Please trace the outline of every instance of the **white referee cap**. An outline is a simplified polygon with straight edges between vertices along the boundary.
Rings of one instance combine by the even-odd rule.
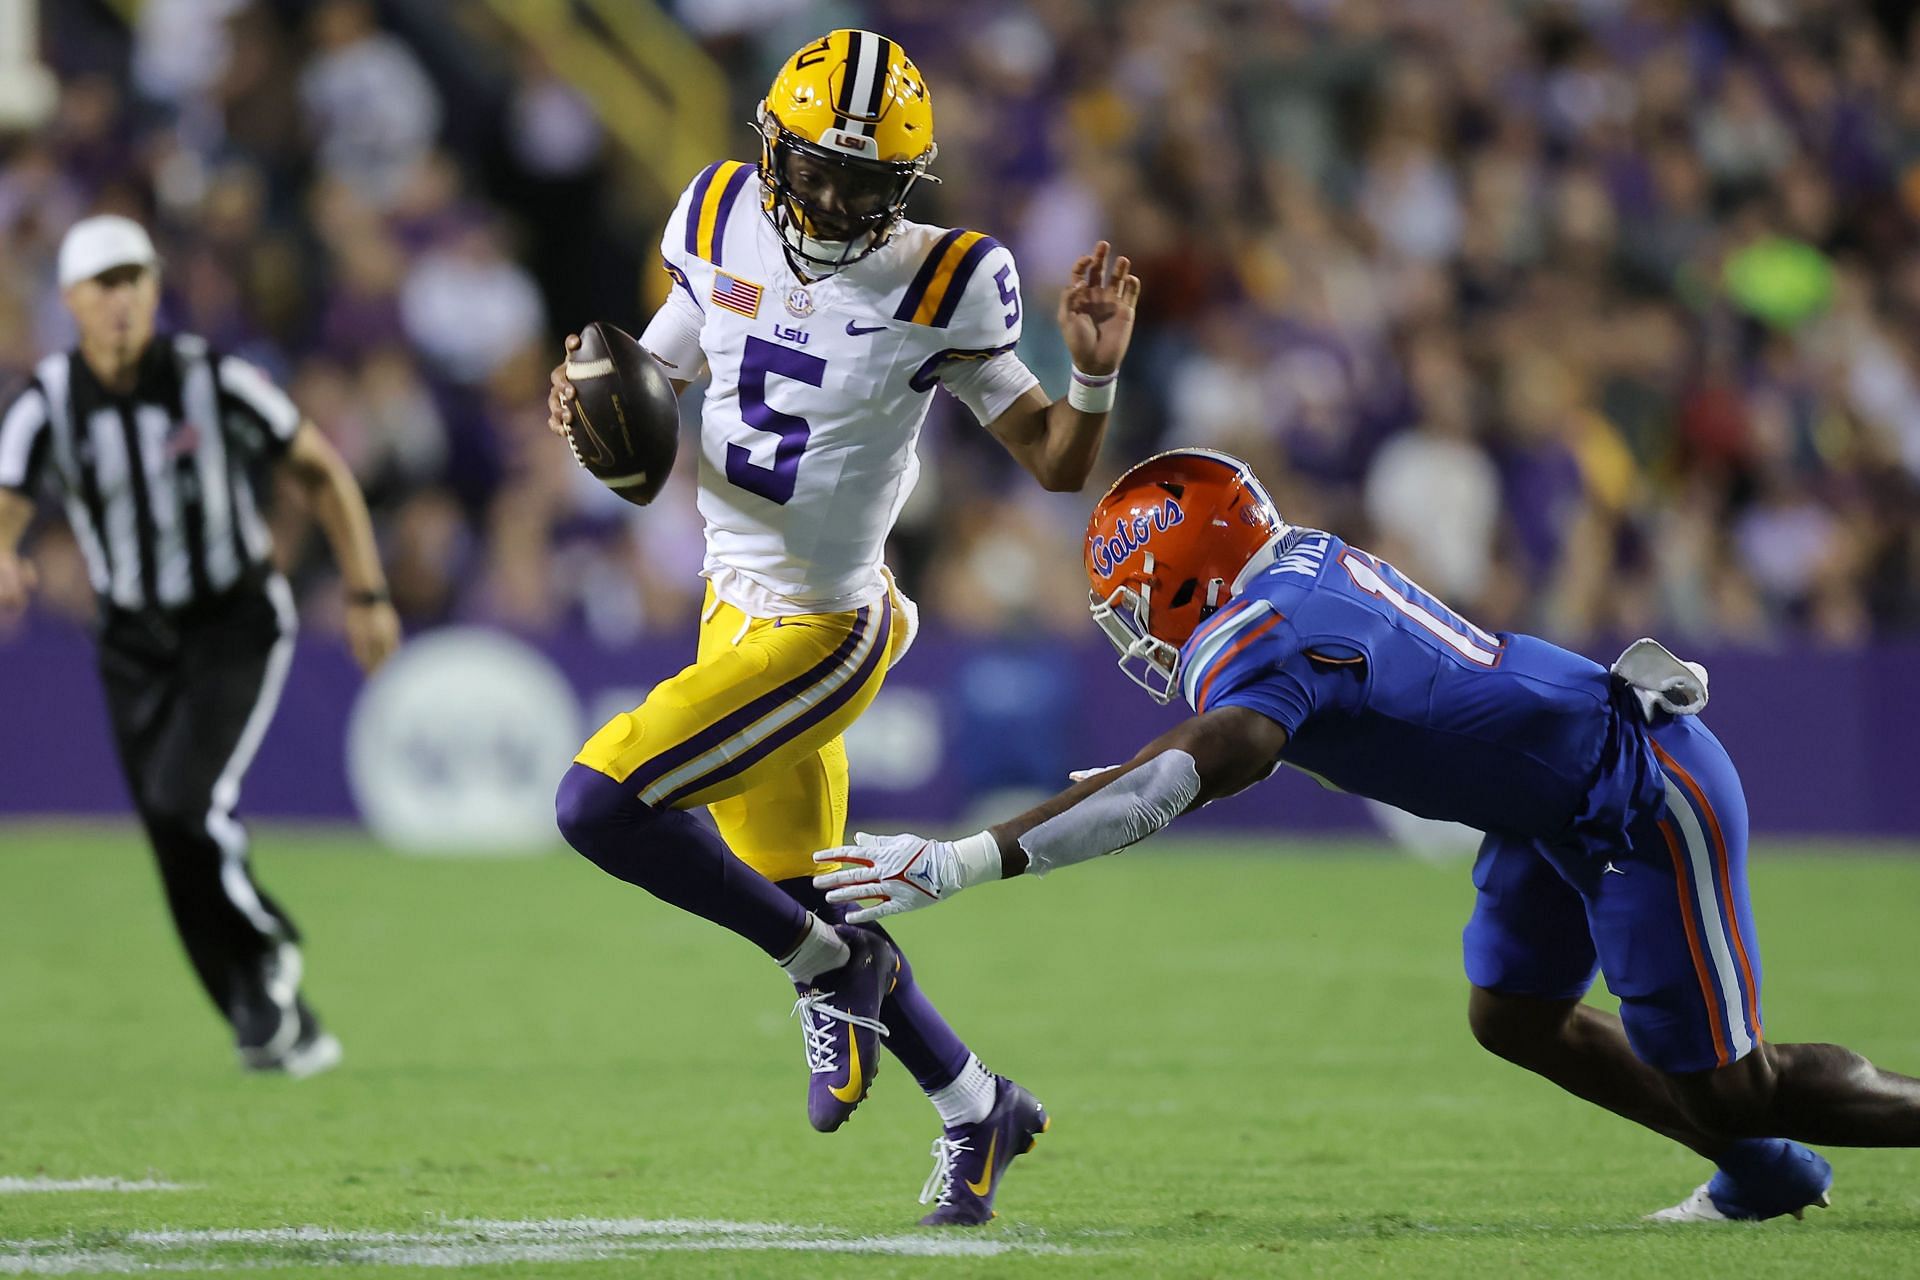
[[[118,267],[136,265],[151,268],[158,267],[159,258],[147,231],[138,223],[123,216],[107,214],[86,218],[74,224],[64,236],[58,254],[58,279],[60,288],[65,289]]]

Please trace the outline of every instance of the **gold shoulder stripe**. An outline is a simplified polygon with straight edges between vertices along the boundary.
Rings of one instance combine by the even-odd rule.
[[[748,166],[740,161],[725,161],[720,163],[706,184],[697,212],[695,251],[702,259],[717,263],[724,234],[724,220],[745,177]]]
[[[986,238],[983,232],[967,231],[948,242],[911,317],[913,323],[924,325],[932,324],[953,284],[957,269],[974,245]]]

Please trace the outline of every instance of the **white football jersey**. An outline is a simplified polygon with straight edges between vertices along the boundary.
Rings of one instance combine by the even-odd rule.
[[[680,379],[695,378],[703,358],[712,375],[703,404],[698,503],[707,535],[704,574],[722,599],[755,617],[852,610],[881,598],[883,545],[919,474],[916,443],[938,381],[1011,348],[1021,333],[1021,298],[1013,257],[983,233],[900,222],[884,246],[830,277],[806,284],[793,272],[764,210],[756,166],[728,160],[704,170],[683,194],[663,234],[662,251],[674,288],[640,341]],[[1029,375],[996,393],[987,412],[994,417],[1038,381]]]

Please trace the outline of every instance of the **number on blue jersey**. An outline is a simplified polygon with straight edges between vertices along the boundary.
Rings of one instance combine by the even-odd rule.
[[[1350,546],[1341,553],[1340,563],[1357,587],[1371,596],[1381,599],[1410,620],[1437,645],[1463,661],[1486,669],[1498,665],[1504,650],[1504,642],[1465,619],[1386,562]]]

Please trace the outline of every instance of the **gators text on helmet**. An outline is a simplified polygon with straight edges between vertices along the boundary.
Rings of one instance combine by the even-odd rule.
[[[918,180],[939,181],[926,172],[936,153],[930,96],[919,70],[894,41],[870,31],[840,28],[795,52],[776,76],[756,116],[763,143],[760,169],[766,212],[796,266],[812,274],[827,274],[866,256],[884,242],[890,229],[903,215],[909,192]],[[795,168],[815,181],[793,179]]]
[[[1180,649],[1199,626],[1226,603],[1289,528],[1248,465],[1224,453],[1202,449],[1166,451],[1135,466],[1117,480],[1095,508],[1088,527],[1085,554],[1093,618],[1120,653],[1120,668],[1159,702],[1167,703],[1178,686]]]

